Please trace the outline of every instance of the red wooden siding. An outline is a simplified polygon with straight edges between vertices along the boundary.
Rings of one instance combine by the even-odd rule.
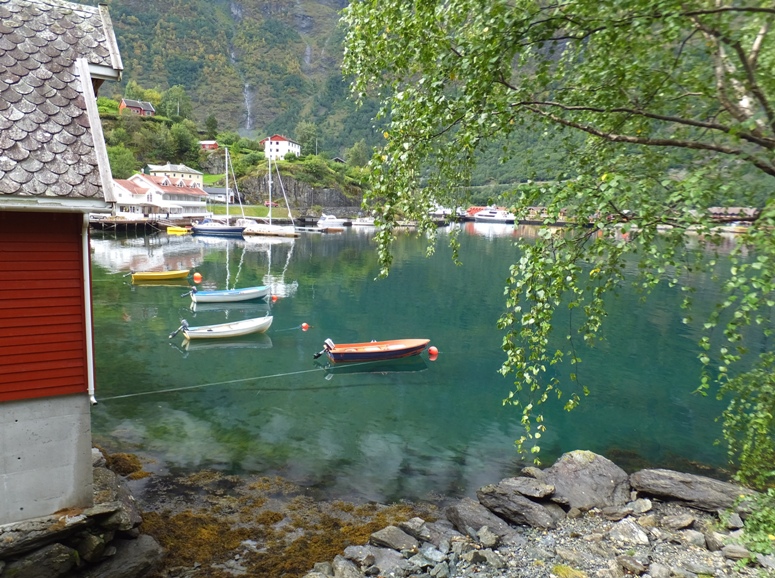
[[[86,330],[83,291],[84,284],[81,248],[82,215],[78,214],[0,212],[0,402],[5,401],[87,392]]]

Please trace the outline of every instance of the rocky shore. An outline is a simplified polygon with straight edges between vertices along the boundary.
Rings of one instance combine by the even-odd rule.
[[[748,553],[741,542],[754,493],[736,485],[705,477],[658,469],[641,470],[630,475],[604,457],[585,451],[568,452],[548,469],[525,468],[521,475],[479,488],[477,495],[445,503],[356,504],[311,499],[303,489],[278,478],[240,478],[206,471],[182,477],[150,475],[129,493],[126,478],[107,469],[101,453],[95,453],[95,505],[89,512],[67,513],[11,526],[0,526],[0,578],[142,578],[224,578],[238,576],[329,578],[395,577],[400,578],[616,578],[639,575],[646,578],[747,577],[775,576],[775,558]]]
[[[695,578],[699,577],[772,576],[775,563],[773,556],[754,556],[740,542],[753,493],[735,485],[708,478],[665,470],[642,470],[629,476],[606,458],[578,450],[564,455],[548,470],[526,468],[524,476],[506,479],[478,490],[476,500],[466,498],[447,508],[445,518],[433,523],[417,518],[372,533],[367,545],[350,547],[330,562],[318,563],[304,578],[360,578],[368,576],[455,578],[618,578],[626,576]]]

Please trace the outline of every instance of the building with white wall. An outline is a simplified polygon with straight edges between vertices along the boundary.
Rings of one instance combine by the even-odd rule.
[[[289,152],[293,153],[297,156],[301,156],[301,145],[282,135],[276,134],[264,139],[260,142],[264,147],[264,152],[267,159],[274,160],[283,159]]]

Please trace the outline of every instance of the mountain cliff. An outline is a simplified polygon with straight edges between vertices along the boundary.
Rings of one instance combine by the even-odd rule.
[[[181,84],[191,98],[196,119],[201,122],[213,113],[221,130],[237,130],[251,137],[262,137],[276,132],[291,135],[300,120],[315,123],[319,129],[321,150],[336,156],[362,138],[374,145],[377,137],[372,128],[373,106],[359,112],[347,97],[347,87],[340,73],[343,33],[339,25],[340,11],[348,3],[344,0],[165,0],[109,0],[108,4],[125,68],[123,83],[107,89],[106,96],[120,96],[127,81],[133,80],[143,87],[163,90]],[[94,5],[99,0],[86,0]]]

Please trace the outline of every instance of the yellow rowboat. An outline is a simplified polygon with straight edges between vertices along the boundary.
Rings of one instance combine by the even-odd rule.
[[[132,281],[133,282],[169,280],[174,279],[181,279],[186,278],[189,274],[189,269],[184,270],[152,271],[148,271],[131,273]]]
[[[191,229],[186,227],[178,226],[168,226],[166,230],[167,234],[178,235],[182,235],[191,233]]]

